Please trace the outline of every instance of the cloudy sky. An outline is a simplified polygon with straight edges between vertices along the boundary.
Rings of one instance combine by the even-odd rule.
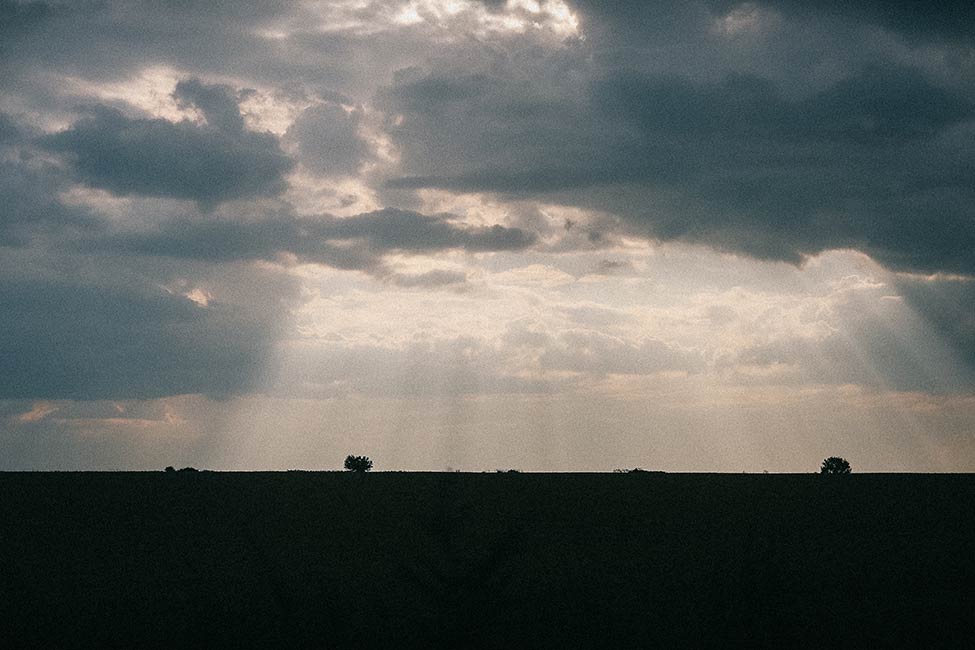
[[[844,455],[858,471],[975,471],[975,4],[960,2],[611,2],[604,0],[351,0],[284,2],[0,1],[0,469],[158,469],[168,465],[232,469],[338,468],[347,453],[369,454],[381,470],[602,470],[636,466],[673,471],[815,471],[825,455]]]

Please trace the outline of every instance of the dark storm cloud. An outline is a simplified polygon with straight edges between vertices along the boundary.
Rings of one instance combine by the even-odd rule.
[[[675,134],[689,136],[754,139],[760,141],[779,141],[799,145],[809,142],[884,146],[936,135],[948,126],[973,116],[973,104],[952,92],[933,85],[916,72],[903,68],[867,69],[809,97],[794,101],[785,100],[772,82],[750,75],[729,75],[714,84],[696,84],[686,79],[646,76],[627,73],[613,75],[596,82],[591,95],[599,104],[601,114],[618,116],[622,125],[633,127],[645,135]]]
[[[869,70],[801,101],[787,101],[770,81],[747,75],[730,75],[713,84],[702,84],[678,77],[644,75],[628,72],[609,74],[589,84],[578,106],[562,106],[537,96],[521,82],[488,77],[428,78],[391,89],[385,93],[391,110],[407,115],[404,127],[392,131],[406,148],[412,165],[444,171],[461,164],[460,173],[399,178],[393,185],[418,187],[429,186],[509,192],[541,192],[624,182],[643,182],[653,185],[679,184],[722,164],[775,165],[779,167],[806,162],[826,163],[836,149],[818,150],[811,147],[864,146],[893,146],[936,135],[949,126],[975,116],[973,103],[925,81],[919,74],[904,69]],[[727,152],[731,144],[746,148]]]
[[[54,67],[67,72],[114,76],[119,69],[169,61],[192,61],[199,67],[223,62],[235,53],[243,60],[249,60],[246,46],[261,46],[260,40],[251,33],[254,28],[287,13],[294,5],[289,2],[161,2],[134,0],[121,1],[85,0],[66,2],[27,2],[0,0],[0,50],[5,60],[22,66]]]
[[[175,123],[162,119],[129,118],[116,109],[95,107],[91,115],[75,122],[71,128],[46,137],[41,141],[49,150],[64,153],[73,165],[80,180],[89,185],[106,189],[117,195],[137,195],[190,199],[208,207],[225,200],[274,195],[286,188],[283,177],[293,163],[283,154],[274,135],[246,130],[231,89],[190,80],[178,83],[174,95],[178,100],[195,106],[205,116],[206,124],[199,125],[187,120]]]
[[[426,251],[442,249],[461,249],[471,252],[518,250],[526,248],[534,243],[535,237],[530,233],[520,229],[495,225],[487,227],[474,227],[453,222],[445,215],[430,216],[408,211],[387,209],[364,214],[354,218],[332,219],[323,231],[323,236],[333,239],[351,239],[364,238],[378,248],[394,250],[417,251]]]
[[[0,0],[0,34],[11,35],[23,32],[41,24],[53,14],[52,6],[44,2],[21,2],[17,0]]]
[[[948,0],[931,3],[914,0],[876,0],[863,2],[847,3],[828,0],[774,0],[766,2],[760,1],[754,4],[776,8],[788,16],[811,18],[828,16],[839,20],[870,24],[886,28],[903,35],[913,41],[920,40],[964,39],[975,36],[975,4],[964,0]],[[711,4],[716,11],[727,11],[740,4],[729,0],[719,0]]]
[[[361,120],[359,111],[348,112],[340,106],[333,104],[319,104],[306,109],[295,121],[289,129],[285,137],[297,144],[301,161],[304,166],[313,171],[324,175],[350,175],[355,173],[363,162],[369,158],[371,153],[369,146],[358,132]]]
[[[14,119],[10,116],[0,111],[0,146],[10,143],[16,142],[22,139],[23,131]]]
[[[372,88],[385,81],[388,70],[426,57],[430,46],[429,36],[404,25],[379,36],[367,30],[343,29],[342,22],[375,20],[389,28],[390,3],[378,2],[355,9],[346,3],[339,16],[331,16],[329,3],[242,0],[229,2],[159,2],[148,0],[78,0],[70,2],[25,3],[0,0],[0,65],[5,91],[28,97],[50,109],[64,109],[62,77],[95,81],[117,81],[129,78],[148,68],[164,66],[206,79],[216,77],[246,79],[255,86],[311,99],[343,99],[353,103],[367,100]],[[272,37],[282,32],[287,38]],[[376,37],[384,39],[378,47]]]
[[[70,188],[70,182],[59,167],[40,157],[27,145],[33,137],[31,131],[6,114],[0,113],[0,246],[25,246],[37,235],[58,233],[68,229],[91,230],[99,227],[99,220],[84,207],[64,205],[58,198],[59,193]]]
[[[293,254],[303,261],[323,264],[343,269],[354,269],[378,272],[382,270],[382,257],[391,251],[422,253],[454,249],[476,252],[521,250],[531,246],[537,237],[522,229],[499,226],[475,227],[454,222],[446,215],[431,216],[409,211],[387,209],[346,218],[327,216],[300,218],[288,214],[255,221],[220,220],[216,219],[178,220],[163,224],[157,232],[119,235],[98,239],[86,244],[102,250],[126,251],[143,254],[216,261],[248,259],[273,259],[281,254]]]
[[[149,398],[188,393],[233,394],[252,389],[267,361],[274,335],[273,317],[259,317],[231,305],[217,304],[203,307],[182,296],[159,290],[139,291],[34,278],[30,280],[0,279],[0,358],[4,370],[0,377],[0,399],[110,399]]]
[[[934,86],[916,73],[904,69],[869,70],[797,102],[785,101],[768,81],[733,76],[716,85],[697,87],[685,82],[637,80],[627,77],[600,82],[600,94],[609,113],[620,117],[620,126],[639,134],[631,148],[632,172],[638,173],[643,160],[652,163],[642,183],[675,195],[664,211],[627,210],[638,223],[645,223],[655,236],[703,242],[765,258],[792,260],[833,247],[856,247],[894,268],[942,269],[975,273],[975,226],[970,179],[975,167],[975,151],[959,151],[947,130],[975,117],[975,104],[951,92]],[[655,174],[654,164],[666,159],[669,173]]]
[[[57,193],[69,187],[58,172],[44,162],[16,161],[0,161],[0,246],[25,246],[35,237],[41,234],[54,234],[71,228],[86,231],[97,230],[100,224],[98,219],[84,208],[63,205],[57,198]]]
[[[387,111],[402,118],[388,127],[402,153],[404,174],[389,183],[400,188],[436,187],[538,198],[607,211],[624,217],[633,231],[661,239],[693,241],[762,258],[794,261],[830,248],[854,247],[895,268],[975,273],[975,192],[970,181],[975,171],[975,156],[971,120],[975,120],[975,103],[961,91],[939,86],[914,69],[871,64],[815,93],[794,97],[783,94],[773,81],[750,74],[727,74],[711,81],[628,70],[604,71],[582,86],[552,90],[529,87],[514,68],[476,75],[437,72],[390,87],[381,95]]]
[[[197,108],[204,114],[207,124],[217,130],[230,133],[244,132],[245,126],[234,91],[229,86],[204,84],[197,79],[186,79],[178,82],[173,93],[174,97],[182,104]]]
[[[433,73],[418,79],[401,74],[403,81],[383,91],[379,97],[380,104],[388,114],[406,119],[394,119],[387,127],[401,150],[404,168],[412,173],[389,181],[393,187],[440,187],[463,190],[481,190],[535,193],[601,182],[617,167],[597,141],[599,125],[571,93],[553,97],[541,93],[530,81],[500,75],[460,72]]]
[[[961,40],[975,35],[975,6],[966,0],[950,0],[934,3],[911,0],[871,0],[859,2],[837,2],[833,0],[711,0],[690,3],[685,0],[660,0],[653,2],[633,2],[629,0],[576,0],[572,4],[591,21],[596,29],[603,26],[615,31],[648,32],[685,32],[712,16],[721,16],[737,9],[761,8],[780,12],[788,18],[809,21],[831,21],[837,23],[881,27],[897,33],[913,41],[934,40]]]

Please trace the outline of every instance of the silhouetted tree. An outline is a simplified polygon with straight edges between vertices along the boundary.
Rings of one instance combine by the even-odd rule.
[[[851,473],[851,467],[849,462],[845,459],[836,456],[824,459],[821,466],[821,474],[847,474]]]
[[[172,466],[168,466],[165,468],[165,472],[168,473],[173,473],[176,471],[174,467]]]
[[[357,472],[366,472],[371,470],[373,466],[373,462],[366,456],[358,456],[350,455],[345,458],[344,466],[346,470]]]

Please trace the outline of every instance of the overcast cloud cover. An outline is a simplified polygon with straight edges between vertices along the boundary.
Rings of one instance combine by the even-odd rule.
[[[0,2],[0,469],[154,468],[179,463],[218,468],[335,468],[346,453],[369,453],[380,468],[602,470],[635,465],[674,470],[814,471],[824,455],[844,455],[863,470],[973,471],[975,462],[975,8],[970,2],[625,2],[553,0],[445,0],[278,2]]]

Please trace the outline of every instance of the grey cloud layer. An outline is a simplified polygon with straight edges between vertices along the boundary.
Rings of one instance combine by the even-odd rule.
[[[30,274],[0,279],[0,359],[4,368],[0,382],[0,399],[109,399],[152,398],[185,393],[236,394],[256,389],[289,304],[295,300],[294,283],[276,283],[274,294],[269,291],[249,305],[215,301],[205,308],[182,295],[152,285],[96,283]],[[249,277],[256,286],[267,285],[267,279]],[[255,274],[243,269],[240,278]]]
[[[794,261],[829,248],[857,247],[893,268],[975,273],[975,191],[969,179],[975,177],[974,102],[959,92],[937,86],[915,71],[899,67],[867,68],[814,94],[794,100],[784,97],[770,81],[751,75],[729,74],[714,82],[695,82],[684,78],[626,71],[604,74],[579,89],[567,88],[558,102],[526,85],[512,69],[493,76],[430,72],[425,78],[390,87],[384,95],[389,112],[405,116],[400,125],[389,128],[404,153],[404,169],[414,173],[390,181],[398,187],[437,187],[531,196],[609,211],[625,217],[634,231],[658,238],[698,242],[759,257]]]
[[[409,211],[388,209],[346,218],[327,216],[303,218],[286,215],[254,221],[219,219],[184,219],[164,223],[157,232],[116,235],[98,239],[86,244],[98,249],[214,261],[250,259],[273,259],[281,253],[291,253],[302,261],[323,264],[343,269],[378,270],[385,254],[396,251],[420,253],[454,249],[476,252],[521,250],[532,245],[536,238],[532,233],[520,229],[500,226],[474,227],[456,223],[446,216],[429,216]]]
[[[79,4],[5,3],[5,67],[12,88],[32,96],[31,72],[42,69],[116,78],[147,65],[163,63],[197,74],[238,75],[319,99],[345,96],[383,108],[402,163],[389,185],[402,188],[431,187],[489,191],[604,210],[624,217],[635,235],[697,242],[762,258],[794,261],[829,248],[854,247],[896,269],[975,273],[971,178],[975,172],[975,73],[971,66],[971,4],[859,3],[855,4],[782,2],[575,2],[587,39],[545,49],[526,35],[485,46],[466,38],[446,39],[431,25],[391,25],[381,3],[363,6],[353,18],[377,22],[378,32],[350,29],[315,33],[316,15],[290,4],[189,5],[178,12],[153,3],[123,5],[110,13]],[[269,136],[237,130],[238,116],[203,86],[181,89],[181,98],[211,112],[210,130],[98,112],[57,137],[54,146],[75,156],[79,179],[117,193],[190,198],[204,203],[277,193],[289,164]],[[319,174],[353,174],[371,154],[357,132],[359,115],[322,103],[301,117],[288,134],[305,166]],[[278,25],[289,35],[283,41],[261,36]]]
[[[177,99],[198,108],[206,118],[206,124],[199,125],[187,120],[175,123],[162,119],[128,118],[118,110],[95,106],[91,116],[81,119],[70,128],[44,138],[41,143],[49,149],[67,154],[81,181],[89,185],[106,189],[117,195],[138,195],[192,199],[203,205],[212,205],[221,201],[279,194],[285,187],[283,176],[292,166],[292,161],[284,155],[274,135],[247,131],[231,89],[188,80],[178,83],[174,94]]]
[[[975,36],[975,6],[965,0],[948,0],[932,4],[908,1],[891,1],[879,0],[851,3],[834,2],[830,0],[774,0],[770,2],[759,2],[754,4],[776,8],[789,16],[806,17],[828,16],[841,20],[849,20],[888,28],[915,41],[931,39],[963,39]],[[727,11],[739,4],[730,0],[719,0],[712,5],[717,9]]]
[[[98,228],[99,219],[84,208],[64,205],[57,199],[56,194],[68,187],[59,171],[43,161],[0,161],[0,246],[23,246],[40,234],[54,234],[70,229],[89,231]]]
[[[19,124],[10,116],[0,112],[0,246],[26,246],[37,234],[54,235],[65,230],[96,230],[100,220],[85,207],[64,205],[58,198],[58,194],[70,188],[70,183],[59,166],[24,148],[35,136],[30,129]]]
[[[297,143],[301,162],[312,171],[325,175],[351,175],[356,173],[362,163],[371,157],[371,149],[358,133],[361,117],[358,111],[347,112],[341,106],[326,103],[313,106],[303,111],[289,129],[286,138]]]

